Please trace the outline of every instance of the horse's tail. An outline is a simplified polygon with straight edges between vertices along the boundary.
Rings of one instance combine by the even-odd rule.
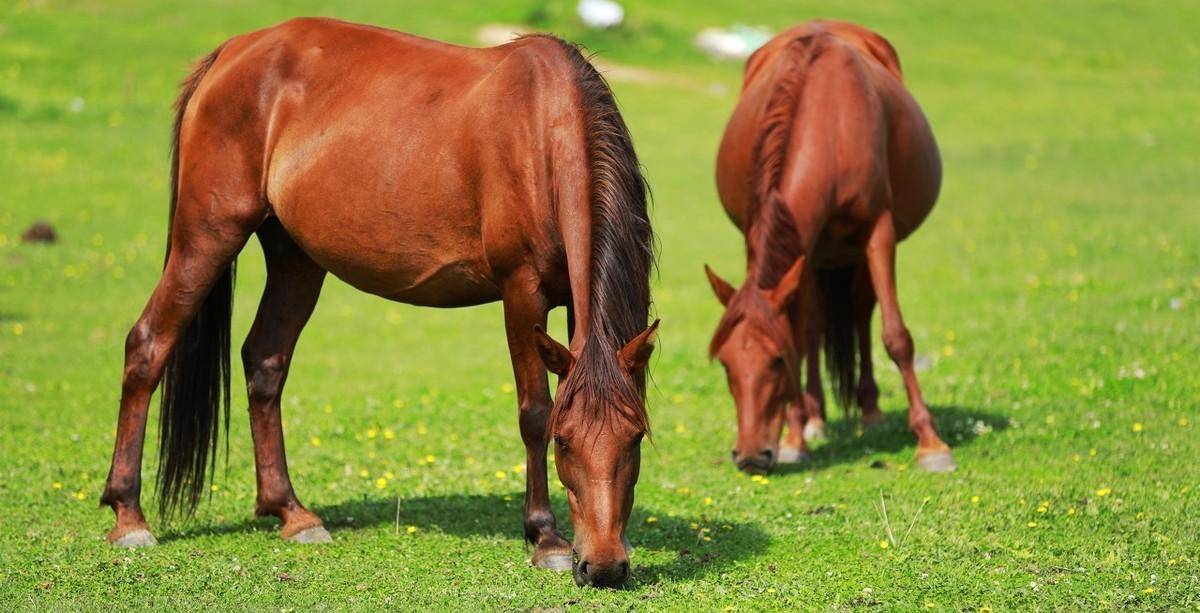
[[[750,257],[758,274],[758,285],[764,288],[774,287],[801,255],[801,237],[779,191],[786,164],[787,152],[791,141],[807,78],[808,68],[820,53],[825,32],[819,32],[795,38],[789,42],[781,53],[777,76],[766,104],[762,126],[754,147],[754,183],[755,199],[747,216],[749,227],[744,229],[752,234]]]
[[[235,268],[232,262],[215,283],[192,321],[179,338],[164,372],[161,399],[159,466],[157,483],[160,511],[165,518],[181,506],[188,516],[195,511],[206,485],[206,471],[215,465],[220,416],[224,407],[226,435],[228,431],[230,395],[230,329]],[[171,146],[171,193],[167,245],[167,258],[171,250],[171,232],[178,199],[180,164],[179,139],[184,116],[190,100],[221,51],[219,47],[199,61],[182,84],[176,104]]]
[[[854,305],[857,299],[853,294],[858,264],[818,270],[816,275],[823,322],[823,338],[826,368],[833,387],[834,394],[840,406],[849,414],[857,409],[856,392],[858,381],[857,361],[858,345],[857,330],[854,319]]]

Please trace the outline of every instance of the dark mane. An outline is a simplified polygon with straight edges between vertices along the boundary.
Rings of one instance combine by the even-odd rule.
[[[646,328],[650,304],[650,275],[654,260],[653,237],[647,209],[648,191],[627,127],[605,80],[576,46],[553,37],[547,37],[558,42],[575,68],[579,94],[584,116],[590,174],[592,236],[590,316],[587,340],[574,367],[560,389],[550,420],[549,433],[566,407],[588,412],[590,424],[601,425],[615,412],[641,430],[649,432],[649,423],[645,408],[645,374],[641,371],[630,376],[617,362],[617,351]]]
[[[779,187],[785,167],[787,150],[791,141],[809,66],[820,55],[822,41],[828,34],[822,31],[794,38],[781,50],[776,79],[765,108],[762,128],[753,150],[754,162],[754,198],[747,216],[749,227],[747,234],[751,267],[761,288],[772,288],[802,253],[799,232],[779,193]]]

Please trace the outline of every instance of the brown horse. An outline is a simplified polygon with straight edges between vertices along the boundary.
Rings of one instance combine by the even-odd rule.
[[[524,526],[536,566],[573,570],[578,583],[611,587],[630,575],[625,531],[639,470],[640,442],[649,425],[644,407],[645,372],[657,326],[647,324],[653,254],[645,185],[629,135],[605,81],[575,47],[550,36],[529,36],[496,48],[474,50],[377,28],[321,19],[299,19],[231,39],[202,60],[183,84],[176,115],[168,254],[161,279],[127,340],[123,384],[113,463],[101,501],[116,510],[116,524],[107,538],[118,546],[154,544],[140,505],[140,466],[149,399],[164,374],[159,482],[161,511],[196,509],[215,452],[222,404],[228,425],[230,312],[235,257],[256,233],[266,256],[267,282],[255,321],[242,349],[257,472],[257,514],[278,516],[285,540],[329,541],[321,520],[299,502],[289,478],[281,429],[280,398],[297,338],[312,312],[327,271],[364,291],[397,301],[433,307],[459,307],[501,300],[518,393],[521,434],[528,454]],[[552,438],[575,529],[574,549],[558,532],[548,498],[546,455]],[[548,309],[568,307],[569,350],[544,332]],[[560,376],[552,404],[546,369]]]
[[[723,363],[738,412],[738,435],[732,458],[743,471],[766,472],[778,461],[799,461],[807,457],[806,437],[823,434],[824,405],[818,356],[823,343],[828,367],[843,406],[860,405],[866,426],[882,421],[871,361],[870,322],[876,299],[882,309],[884,346],[903,376],[909,403],[909,425],[918,438],[917,461],[927,471],[949,471],[955,467],[949,447],[939,438],[920,392],[913,364],[914,345],[899,311],[894,272],[895,245],[917,228],[932,209],[940,187],[941,163],[934,137],[920,108],[903,85],[898,58],[891,44],[876,33],[849,23],[816,21],[791,28],[773,39],[748,59],[741,98],[727,126],[718,155],[717,186],[726,212],[746,236],[748,259],[746,282],[737,290],[705,267],[712,287],[726,309],[710,345],[710,354]],[[806,361],[806,387],[800,390],[801,362]],[[785,420],[789,431],[781,450],[780,440]]]

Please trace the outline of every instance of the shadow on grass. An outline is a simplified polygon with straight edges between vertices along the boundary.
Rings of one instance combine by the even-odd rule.
[[[629,521],[628,535],[635,549],[632,587],[718,574],[736,562],[760,555],[769,546],[770,536],[757,525],[714,517],[671,517],[664,511],[635,505]],[[426,533],[440,533],[466,539],[478,539],[480,548],[485,546],[484,540],[497,538],[523,540],[522,519],[523,492],[484,495],[456,494],[402,498],[399,504],[399,526],[417,526]],[[314,506],[312,510],[323,519],[327,528],[336,535],[350,531],[397,525],[397,499],[365,496],[332,505]],[[278,521],[273,518],[258,518],[192,528],[164,530],[160,541],[166,542],[204,535],[237,534],[278,531]],[[564,536],[570,540],[570,516],[563,500],[554,500],[554,509]],[[670,559],[664,562],[642,563],[647,557],[646,552],[668,552]]]
[[[634,585],[693,578],[720,572],[735,562],[761,554],[769,546],[769,535],[756,525],[713,517],[671,517],[662,511],[635,505],[629,521],[628,535],[634,547]],[[400,524],[416,526],[425,531],[438,532],[464,538],[522,538],[521,517],[523,492],[514,492],[508,495],[475,495],[459,494],[402,499],[399,505]],[[314,509],[332,530],[346,530],[368,526],[393,525],[398,517],[396,499],[367,498]],[[639,564],[637,551],[669,552],[672,560],[662,563]],[[563,502],[556,500],[554,506],[561,530],[570,539],[570,515]],[[654,523],[646,523],[649,517],[655,517]]]
[[[916,439],[908,427],[907,411],[885,413],[886,421],[862,432],[862,437],[858,436],[858,417],[839,419],[832,414],[827,426],[828,440],[812,448],[812,461],[804,464],[794,464],[777,467],[775,473],[787,474],[831,467],[836,465],[857,462],[880,453],[896,453],[910,448],[915,455]],[[930,408],[938,432],[945,442],[953,448],[970,445],[980,434],[1007,429],[1010,422],[1007,416],[955,406],[934,406]]]

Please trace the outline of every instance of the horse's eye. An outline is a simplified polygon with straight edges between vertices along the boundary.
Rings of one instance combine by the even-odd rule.
[[[784,359],[781,355],[773,358],[770,364],[770,367],[775,370],[782,370],[784,366]]]
[[[564,439],[559,435],[554,436],[554,441],[557,447],[564,451],[567,449],[567,445]]]

